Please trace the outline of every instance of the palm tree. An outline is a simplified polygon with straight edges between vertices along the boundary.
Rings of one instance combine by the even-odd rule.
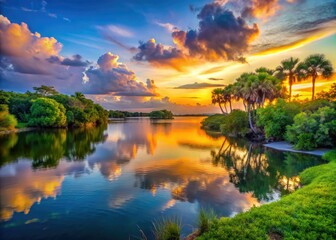
[[[297,58],[290,57],[290,58],[283,60],[280,65],[276,68],[276,73],[278,77],[282,78],[288,78],[289,88],[289,100],[291,100],[292,90],[292,86],[295,81],[295,80],[299,80],[301,78],[296,78],[297,72],[298,74],[299,59]]]
[[[281,81],[275,77],[264,71],[261,71],[257,73],[243,73],[236,81],[234,85],[236,99],[242,99],[243,101],[247,106],[246,108],[248,113],[249,124],[252,131],[256,134],[257,132],[253,124],[252,111],[259,107],[263,107],[266,100],[272,101],[281,94]]]
[[[231,113],[232,111],[232,106],[233,94],[234,88],[233,90],[233,86],[234,85],[230,84],[226,86],[225,86],[223,90],[224,104],[225,104],[224,106],[226,107],[226,103],[229,103],[230,111]]]
[[[312,100],[314,100],[315,94],[315,83],[318,76],[322,76],[323,78],[327,78],[331,76],[333,72],[333,67],[330,61],[326,59],[324,54],[314,54],[307,57],[304,62],[303,65],[305,75],[304,77],[306,78],[311,77],[312,79]]]
[[[221,105],[225,103],[224,97],[223,94],[223,89],[221,88],[217,88],[212,91],[212,103],[214,104],[218,104],[220,108],[222,113],[224,114],[224,111]]]

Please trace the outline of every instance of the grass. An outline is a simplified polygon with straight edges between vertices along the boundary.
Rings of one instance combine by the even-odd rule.
[[[179,219],[175,218],[170,218],[164,219],[163,217],[163,219],[153,222],[153,232],[155,240],[178,240],[180,239],[181,229],[181,222]]]
[[[213,209],[207,209],[201,208],[198,217],[198,225],[199,233],[202,234],[207,231],[209,230],[211,224],[216,217],[216,215]]]
[[[210,226],[209,231],[196,238],[200,240],[221,239],[302,239],[308,240],[323,239],[336,239],[336,149],[327,153],[322,157],[330,163],[308,168],[300,174],[301,182],[305,186],[300,189],[276,202],[253,208],[247,212],[238,214],[233,218],[223,218],[214,220]]]

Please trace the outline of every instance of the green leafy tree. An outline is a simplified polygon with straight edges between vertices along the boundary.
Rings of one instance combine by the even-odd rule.
[[[222,124],[220,126],[221,131],[224,135],[235,136],[240,136],[244,137],[250,130],[249,129],[248,116],[246,112],[239,110],[233,110],[230,114],[226,115],[224,119]]]
[[[0,104],[0,131],[5,130],[13,130],[17,124],[17,120],[16,119],[13,115],[9,114],[8,107],[8,106],[4,104]]]
[[[295,144],[295,148],[299,149],[310,150],[317,147],[336,147],[336,109],[329,107],[323,107],[314,112],[304,112],[297,114],[294,118],[294,123],[287,127],[286,135],[286,139],[291,143]]]
[[[29,123],[27,123],[31,126],[46,127],[65,127],[67,123],[66,121],[65,110],[64,106],[61,104],[52,99],[46,98],[39,98],[35,100],[34,99],[32,106],[30,110],[31,113]]]
[[[286,126],[293,124],[294,116],[300,112],[300,104],[296,103],[286,103],[284,100],[280,99],[274,104],[266,106],[268,107],[257,109],[257,125],[265,130],[265,137],[269,139],[271,138],[277,140],[281,140],[284,138],[284,134],[286,130]]]
[[[58,93],[53,86],[48,86],[42,85],[39,87],[33,87],[33,90],[34,88],[36,94],[44,96],[49,96],[58,94]]]

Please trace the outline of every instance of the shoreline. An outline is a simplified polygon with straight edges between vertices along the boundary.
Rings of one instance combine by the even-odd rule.
[[[294,149],[292,144],[289,143],[284,141],[280,141],[282,142],[277,142],[267,143],[263,144],[263,146],[277,150],[284,151],[294,152],[299,153],[308,154],[317,156],[321,156],[325,153],[331,150],[332,149],[316,149],[311,151],[297,150]]]
[[[0,136],[11,134],[16,133],[26,132],[35,130],[38,128],[32,127],[27,127],[23,128],[16,128],[12,130],[10,130],[0,131]]]

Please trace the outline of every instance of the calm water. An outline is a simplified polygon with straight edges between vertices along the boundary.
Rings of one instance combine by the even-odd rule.
[[[134,119],[124,122],[112,123],[104,127],[87,130],[62,130],[14,134],[0,138],[1,230],[1,239],[135,239],[140,236],[139,229],[143,230],[151,240],[151,225],[153,220],[173,216],[181,218],[184,236],[188,234],[196,227],[197,215],[201,207],[213,208],[219,216],[230,216],[267,202],[275,200],[300,186],[299,172],[308,167],[321,163],[321,159],[313,156],[267,150],[260,146],[208,134],[200,128],[201,117],[178,117],[173,120],[151,121],[147,119]]]

